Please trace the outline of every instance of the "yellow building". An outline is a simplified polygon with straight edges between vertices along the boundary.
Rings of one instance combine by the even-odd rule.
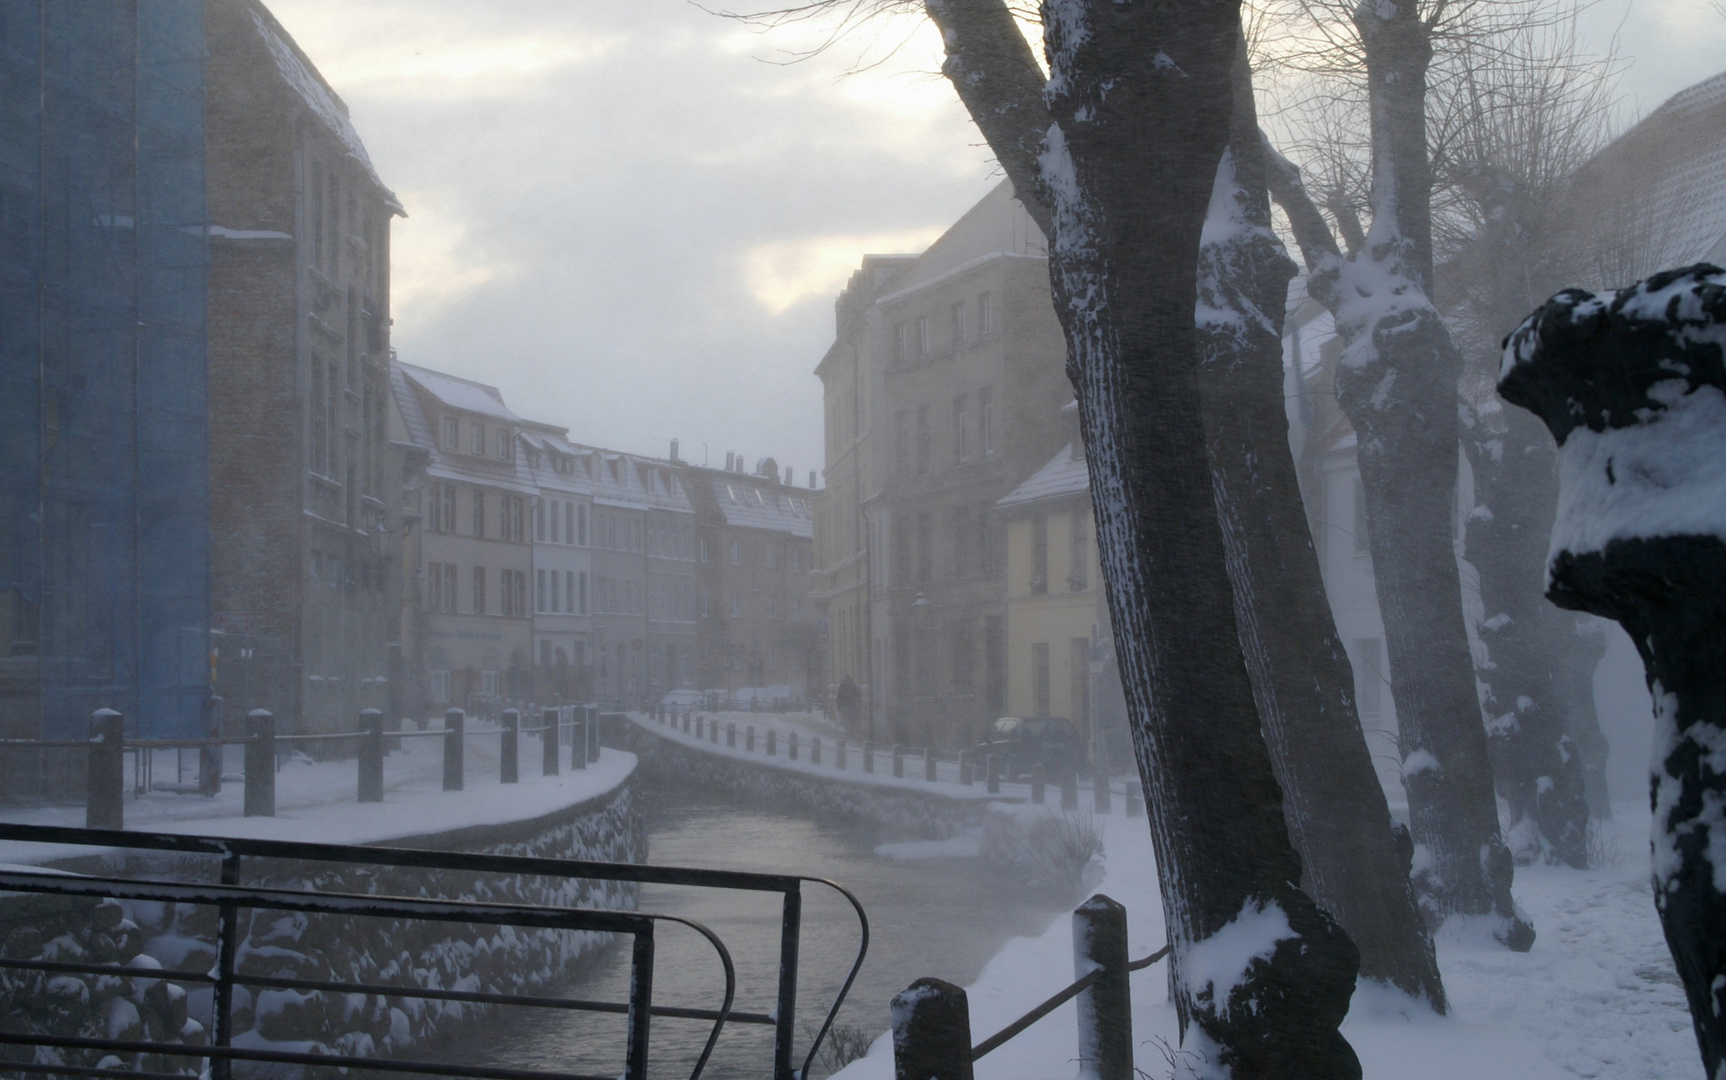
[[[1081,443],[1076,439],[996,505],[996,514],[1006,536],[1007,704],[1009,715],[1067,717],[1088,741],[1093,735],[1094,699],[1114,694],[1112,664],[1108,688],[1100,688],[1092,664],[1106,651],[1092,648],[1112,641],[1093,535],[1093,517],[1087,467]]]

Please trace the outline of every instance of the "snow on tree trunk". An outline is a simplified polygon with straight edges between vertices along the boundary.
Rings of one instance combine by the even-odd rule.
[[[1359,956],[1345,933],[1297,885],[1301,866],[1289,839],[1242,652],[1205,447],[1193,312],[1201,229],[1230,124],[1230,72],[1238,26],[1238,3],[1158,5],[1107,0],[1044,0],[1043,18],[1051,75],[1046,95],[1052,118],[1040,164],[1041,189],[1052,220],[1051,278],[1090,460],[1101,557],[1174,958],[1173,994],[1187,1047],[1204,1054],[1203,1075],[1237,1077],[1359,1077],[1360,1065],[1338,1030],[1352,992]]]
[[[1559,443],[1561,489],[1548,560],[1548,595],[1556,604],[1613,618],[1623,624],[1642,656],[1654,706],[1652,871],[1656,906],[1688,1001],[1707,1076],[1719,1077],[1726,1063],[1726,656],[1726,271],[1704,265],[1659,274],[1628,288],[1599,295],[1567,289],[1529,317],[1507,340],[1499,387],[1504,398],[1539,415]]]
[[[1563,654],[1584,644],[1573,632],[1574,617],[1555,609],[1541,597],[1537,584],[1556,505],[1557,489],[1554,447],[1536,419],[1519,411],[1509,415],[1491,399],[1477,406],[1463,399],[1464,445],[1473,473],[1475,503],[1465,521],[1465,552],[1477,575],[1482,606],[1475,630],[1481,648],[1476,665],[1496,786],[1509,808],[1508,843],[1517,862],[1548,861],[1583,869],[1587,864],[1588,805],[1582,755],[1573,734],[1569,708],[1576,704],[1560,683],[1570,673]]]
[[[1288,284],[1297,269],[1273,232],[1244,38],[1235,61],[1231,144],[1219,166],[1202,241],[1197,315],[1205,428],[1242,645],[1294,846],[1302,857],[1302,887],[1343,926],[1360,950],[1362,976],[1393,985],[1444,1012],[1445,999],[1433,948],[1410,887],[1407,837],[1391,817],[1354,709],[1352,668],[1339,640],[1306,518],[1289,443],[1283,387],[1282,330]]]

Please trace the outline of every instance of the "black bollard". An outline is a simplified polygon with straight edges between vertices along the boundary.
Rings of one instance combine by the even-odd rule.
[[[447,791],[463,790],[465,742],[465,712],[457,707],[446,711],[443,762],[443,789]]]
[[[275,816],[275,776],[276,762],[275,739],[275,718],[268,710],[256,709],[248,713],[246,734],[248,739],[245,749],[243,811],[244,816]]]
[[[797,732],[793,731],[788,734],[788,756],[790,761],[797,761],[799,754],[799,742]]]
[[[958,756],[959,782],[965,786],[971,786],[973,782],[972,773],[972,761],[970,752],[962,750]]]
[[[1045,802],[1045,781],[1044,770],[1040,764],[1033,768],[1031,782],[1031,802],[1039,806]]]
[[[1134,1080],[1133,1048],[1125,907],[1106,896],[1098,893],[1081,904],[1072,915],[1075,978],[1081,977],[1098,968],[1101,972],[1097,981],[1080,993],[1077,999],[1080,1076],[1086,1080]]]
[[[1095,770],[1093,782],[1094,806],[1096,814],[1100,816],[1109,815],[1112,811],[1112,803],[1110,781],[1105,768],[1100,764]]]
[[[119,830],[124,828],[124,717],[120,712],[104,708],[93,711],[89,728],[90,747],[87,753],[87,781],[86,828]]]
[[[998,794],[1000,790],[1000,783],[1001,763],[998,755],[991,754],[987,756],[986,769],[986,790],[988,794]]]
[[[503,711],[502,722],[500,761],[500,783],[512,784],[519,782],[519,755],[520,711],[512,708]]]
[[[892,751],[892,773],[895,778],[903,778],[904,774],[904,748],[898,744],[894,744]]]
[[[1064,767],[1061,772],[1060,793],[1060,806],[1063,811],[1076,811],[1078,807],[1078,798],[1077,775],[1073,769]]]
[[[924,752],[925,770],[925,778],[927,782],[935,782],[938,778],[936,757],[932,747],[926,747]]]
[[[774,729],[768,729],[766,737],[766,754],[771,757],[777,755],[777,731]]]
[[[694,736],[699,742],[704,736],[704,718],[699,714],[695,717],[694,728]]]
[[[588,718],[584,735],[584,745],[586,749],[588,763],[598,762],[600,755],[600,717],[597,706],[590,710],[583,710],[588,714]]]
[[[586,718],[585,709],[582,716],[574,720],[571,730],[571,770],[585,770],[588,763],[587,747],[588,731],[588,722]]]
[[[821,765],[822,746],[820,736],[813,736],[811,739],[811,754],[810,759],[812,764],[817,765]]]
[[[708,725],[709,740],[711,744],[718,745],[719,741],[719,722],[715,719],[710,719]]]
[[[746,727],[746,751],[752,753],[755,751],[755,730],[752,724]]]
[[[971,1037],[967,996],[962,988],[942,980],[927,977],[918,979],[892,999],[890,1006],[894,1053],[895,1080],[972,1080]]]
[[[367,709],[360,712],[358,729],[362,736],[358,741],[358,769],[357,802],[383,802],[383,713],[377,709]]]
[[[728,748],[735,748],[736,744],[736,726],[734,722],[728,722],[726,726],[726,744]]]
[[[835,747],[835,767],[839,770],[845,770],[847,763],[847,743],[843,740],[837,740]]]
[[[865,741],[862,752],[863,760],[863,771],[867,774],[874,774],[874,748],[872,742]]]
[[[556,708],[543,708],[542,713],[542,728],[541,732],[542,750],[542,775],[559,775],[561,762],[560,757],[561,711]]]

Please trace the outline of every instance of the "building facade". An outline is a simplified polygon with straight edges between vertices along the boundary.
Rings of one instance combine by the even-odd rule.
[[[533,512],[533,696],[540,701],[585,701],[593,694],[592,559],[589,542],[593,487],[590,477],[590,453],[569,443],[566,429],[529,421],[523,425],[522,454],[538,492]]]
[[[827,635],[810,597],[814,572],[814,491],[793,487],[789,473],[782,479],[774,458],[761,459],[752,472],[744,472],[740,455],[729,454],[727,470],[684,466],[684,485],[696,510],[698,562],[697,597],[699,627],[698,668],[701,688],[729,693],[772,687],[796,697],[821,699]]]

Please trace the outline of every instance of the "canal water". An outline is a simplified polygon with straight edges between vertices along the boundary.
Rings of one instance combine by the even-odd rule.
[[[659,864],[799,874],[834,879],[858,895],[870,919],[870,943],[864,965],[837,1022],[873,1037],[888,1029],[888,1001],[914,979],[927,974],[966,984],[1010,937],[1038,934],[1072,905],[1059,898],[1029,895],[1021,883],[952,852],[963,844],[891,844],[873,829],[818,824],[792,813],[740,807],[711,792],[687,789],[652,792],[646,797],[650,861]],[[624,1060],[624,1018],[553,1010],[507,1010],[514,1014],[461,1046],[460,1058],[489,1065],[620,1076]],[[780,923],[780,895],[647,885],[642,889],[641,910],[693,918],[717,932],[732,953],[738,976],[737,1010],[773,1012]],[[798,1064],[858,950],[857,921],[848,903],[825,887],[805,886],[798,1000]],[[721,1000],[724,978],[710,944],[687,928],[663,922],[656,936],[654,1003],[712,1008]],[[728,1024],[703,1075],[718,1080],[762,1080],[771,1074],[772,1028]],[[650,1043],[650,1073],[656,1078],[688,1077],[711,1026],[707,1021],[655,1018]],[[592,1000],[627,1000],[629,950],[613,945],[564,995]],[[830,1070],[818,1063],[810,1075],[823,1076]]]

